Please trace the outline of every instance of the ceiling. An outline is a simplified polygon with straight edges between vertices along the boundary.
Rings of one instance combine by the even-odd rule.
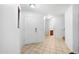
[[[21,4],[20,7],[21,5],[21,10],[24,11],[34,11],[35,12],[36,11],[41,13],[44,14],[57,15],[59,15],[64,14],[65,10],[71,5],[67,4],[36,4],[36,7],[34,8],[29,7],[28,4]]]

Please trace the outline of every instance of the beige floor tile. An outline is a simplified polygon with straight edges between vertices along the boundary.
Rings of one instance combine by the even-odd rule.
[[[44,41],[39,43],[36,43],[25,45],[24,46],[22,49],[22,53],[25,54],[66,54],[70,52],[70,51],[66,45],[64,40],[62,39],[56,39],[52,36],[48,37],[46,37]]]

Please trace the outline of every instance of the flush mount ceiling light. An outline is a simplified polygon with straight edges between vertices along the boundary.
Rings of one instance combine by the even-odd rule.
[[[52,15],[48,15],[47,18],[50,19],[54,17]]]
[[[44,16],[44,19],[50,19],[54,18],[54,16],[47,14],[49,15]]]
[[[30,4],[28,5],[32,8],[35,8],[36,6],[36,4]]]

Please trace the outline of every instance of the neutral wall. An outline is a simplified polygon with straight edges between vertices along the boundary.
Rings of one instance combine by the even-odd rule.
[[[40,14],[35,12],[26,12],[24,11],[23,13],[24,17],[23,22],[24,20],[24,41],[23,39],[25,45],[26,44],[33,43],[42,42],[44,38],[44,22],[43,15]],[[37,28],[37,32],[35,32],[35,28]]]
[[[59,15],[61,16],[56,16],[50,19],[45,19],[45,29],[46,35],[49,31],[50,30],[54,30],[54,34],[55,38],[62,38],[64,35],[65,29],[64,16],[65,15]]]
[[[48,36],[49,34],[49,19],[45,19],[44,23],[45,21],[45,35]]]
[[[25,33],[24,28],[25,23],[24,19],[24,15],[22,11],[20,13],[20,25],[19,23],[20,27],[19,30],[20,28],[20,32],[21,44],[21,48],[22,48],[24,44],[24,38],[25,40],[24,36],[25,37],[24,31]]]
[[[18,20],[17,15],[18,17],[17,9],[17,5],[8,5],[4,4],[6,5],[0,5],[0,53],[2,53],[9,54],[7,53],[11,54],[15,53],[13,54],[20,53],[20,43],[19,30],[17,27],[17,18]]]
[[[59,38],[59,39],[63,37],[64,35],[65,29],[64,16],[65,15],[59,15],[61,16],[56,16],[55,19],[52,19],[52,24],[49,25],[52,25],[54,30],[54,34],[55,38]]]
[[[72,50],[73,48],[73,23],[72,25],[73,21],[72,18],[73,20],[73,12],[72,8],[74,7],[71,6],[66,10],[65,15],[65,41],[68,47]]]
[[[78,27],[79,23],[79,20],[78,11],[79,13],[78,9],[78,5],[71,5],[68,9],[67,11],[66,9],[65,16],[65,38],[66,36],[65,40],[66,38],[66,43],[70,49],[76,53],[78,53],[79,51],[79,25]]]
[[[75,53],[79,53],[79,14],[78,16],[79,12],[78,6],[79,7],[78,5],[77,5],[73,5],[73,49]]]

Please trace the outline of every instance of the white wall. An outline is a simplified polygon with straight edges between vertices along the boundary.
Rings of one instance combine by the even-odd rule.
[[[73,47],[73,23],[72,25],[73,21],[72,18],[73,20],[73,13],[72,6],[71,6],[66,10],[65,15],[65,40],[68,46],[72,51]]]
[[[23,20],[25,24],[24,27],[24,36],[25,36],[24,40],[23,40],[25,44],[33,43],[42,42],[44,38],[44,22],[43,15],[40,14],[35,12],[24,12],[26,11],[23,12],[24,18]],[[37,32],[35,32],[35,28],[37,28]]]
[[[72,5],[66,10],[65,15],[65,35],[66,43],[70,49],[74,51],[76,53],[78,53],[79,49],[78,51],[79,46],[78,42],[79,44],[79,29],[78,24],[79,26],[79,22],[78,17],[79,19],[78,12],[78,5]]]
[[[61,16],[56,16],[50,19],[45,19],[46,24],[45,22],[45,27],[46,35],[49,31],[50,30],[54,30],[54,34],[55,38],[62,38],[63,37],[65,33],[64,34],[65,30],[65,26],[64,19],[64,15],[59,15]]]
[[[47,36],[49,33],[49,19],[45,19],[44,23],[45,21],[45,35]]]
[[[78,16],[79,12],[78,6],[79,7],[78,5],[73,5],[73,48],[74,52],[78,53],[79,51],[79,14]]]
[[[19,30],[17,27],[17,21],[18,17],[17,19],[18,13],[17,14],[18,9],[17,11],[17,5],[8,5],[4,4],[6,5],[0,5],[0,53],[4,53],[6,54],[10,53],[8,54],[12,53],[10,54],[16,53],[20,53],[20,43]]]
[[[20,25],[19,23],[20,27],[20,33],[21,43],[21,47],[23,47],[24,43],[24,38],[25,40],[24,36],[25,37],[24,31],[25,33],[24,28],[25,23],[24,19],[24,15],[22,11],[20,13]]]
[[[52,27],[52,29],[54,29],[54,36],[55,36],[55,38],[62,38],[64,36],[64,32],[66,31],[64,29],[65,28],[65,24],[64,24],[64,15],[57,16],[53,19],[50,20],[50,24],[49,25],[50,25],[50,27]],[[53,26],[53,27],[52,26]]]

